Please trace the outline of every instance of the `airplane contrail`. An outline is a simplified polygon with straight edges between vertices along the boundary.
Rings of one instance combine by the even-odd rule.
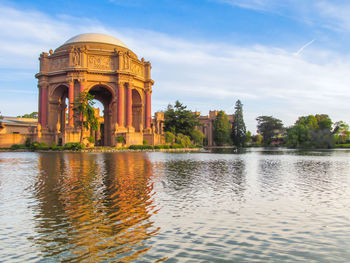
[[[309,42],[302,46],[298,51],[293,54],[297,56],[298,56],[302,53],[304,49],[312,44],[315,40],[313,40]]]

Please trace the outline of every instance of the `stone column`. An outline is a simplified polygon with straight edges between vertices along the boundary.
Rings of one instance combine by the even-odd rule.
[[[38,123],[42,124],[41,120],[42,110],[42,90],[40,85],[38,85],[39,93],[38,108]]]
[[[42,128],[45,128],[47,126],[47,122],[48,104],[48,98],[47,93],[48,89],[47,85],[43,85],[42,87],[41,85],[41,124]]]
[[[127,117],[126,126],[128,127],[132,127],[132,89],[129,84],[127,88]]]
[[[69,106],[68,119],[68,123],[70,127],[73,127],[74,125],[73,109],[74,105],[74,81],[71,81],[69,84],[69,92],[68,96],[69,100]]]
[[[146,114],[145,127],[146,129],[150,129],[151,127],[151,93],[152,92],[148,91],[146,93]]]
[[[117,113],[118,113],[117,116],[118,126],[120,127],[124,127],[124,92],[124,86],[120,84],[119,86],[118,84],[118,90]]]

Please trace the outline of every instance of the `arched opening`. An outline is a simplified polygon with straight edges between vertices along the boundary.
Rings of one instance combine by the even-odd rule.
[[[137,132],[141,132],[143,129],[143,117],[142,119],[143,113],[143,106],[142,99],[138,91],[134,89],[132,91],[132,125],[134,128],[136,133]]]
[[[68,119],[67,118],[69,101],[68,96],[68,87],[62,85],[57,87],[56,87],[51,96],[49,102],[49,107],[50,117],[48,121],[50,127],[54,127],[54,132],[56,136],[55,141],[57,144],[62,145],[65,143],[65,133]]]
[[[89,93],[94,96],[95,103],[94,107],[96,110],[96,114],[99,119],[98,131],[90,131],[90,136],[93,136],[95,139],[95,146],[113,146],[114,144],[112,139],[113,133],[112,129],[114,125],[112,125],[115,121],[112,117],[116,115],[114,107],[112,107],[113,98],[113,94],[109,88],[104,86],[95,86],[89,90]]]

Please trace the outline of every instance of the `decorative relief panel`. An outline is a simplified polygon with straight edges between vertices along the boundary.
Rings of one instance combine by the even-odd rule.
[[[67,67],[68,65],[68,57],[58,57],[60,58],[55,58],[50,61],[50,69],[48,70],[52,71],[55,71],[63,69]]]
[[[107,70],[113,70],[114,68],[114,64],[112,58],[108,56],[102,56],[94,55],[90,55],[88,59],[88,67],[92,69]]]
[[[140,64],[133,62],[131,65],[131,71],[135,74],[139,76],[143,77],[143,68]]]

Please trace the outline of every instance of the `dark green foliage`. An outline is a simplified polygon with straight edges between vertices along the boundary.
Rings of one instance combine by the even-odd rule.
[[[230,143],[230,127],[229,123],[228,118],[224,111],[219,111],[213,124],[214,129],[213,130],[213,139],[216,145],[219,146],[226,145]]]
[[[79,97],[75,100],[73,109],[79,116],[79,117],[77,121],[81,129],[81,133],[80,142],[81,144],[83,140],[83,134],[84,128],[86,129],[97,130],[98,128],[98,119],[95,114],[94,107],[93,109],[94,101],[93,103],[94,96],[87,92],[80,92]]]
[[[151,150],[155,148],[151,145],[131,145],[130,144],[129,149],[136,150]]]
[[[27,147],[25,145],[21,144],[14,144],[9,148],[12,150],[24,149]]]
[[[81,150],[85,148],[83,144],[79,143],[75,143],[69,142],[71,143],[66,143],[63,148],[65,150],[69,150],[76,151]]]
[[[185,109],[188,108],[178,101],[176,101],[173,107],[170,103],[165,111],[164,132],[170,132],[174,134],[178,134],[180,133],[187,136],[191,137],[192,132],[195,130],[196,126],[199,126],[200,124],[198,120],[198,116],[194,114],[189,110]]]
[[[171,145],[170,148],[173,149],[180,149],[184,147],[180,144],[175,143]]]
[[[170,145],[157,145],[153,147],[155,148],[153,149],[170,149]]]
[[[55,142],[53,142],[50,147],[51,150],[58,150],[59,148]]]
[[[260,116],[256,118],[256,119],[258,123],[257,126],[257,131],[261,136],[262,134],[262,143],[263,145],[268,146],[272,144],[273,140],[277,138],[277,136],[283,133],[283,125],[282,121],[271,116]]]
[[[148,144],[147,140],[143,140],[143,145],[148,145]]]
[[[243,117],[243,104],[239,101],[241,100],[237,100],[235,106],[235,110],[234,119],[232,127],[231,138],[234,145],[238,147],[242,147],[245,145],[246,139],[246,128],[245,123]]]
[[[25,145],[28,149],[29,148],[31,143],[31,139],[30,138],[26,138]]]
[[[49,150],[50,148],[46,143],[42,142],[43,143],[37,142],[32,142],[29,147],[29,148],[31,151],[42,150]]]
[[[124,136],[120,136],[122,135],[116,137],[116,142],[119,143],[125,143],[125,139]]]
[[[323,115],[316,114],[318,115],[312,115],[299,117],[299,118],[293,126],[287,129],[286,146],[294,148],[330,148],[334,146],[334,137],[333,135],[335,131],[332,131],[332,122],[328,115],[322,114]],[[338,131],[338,126],[334,129]]]

